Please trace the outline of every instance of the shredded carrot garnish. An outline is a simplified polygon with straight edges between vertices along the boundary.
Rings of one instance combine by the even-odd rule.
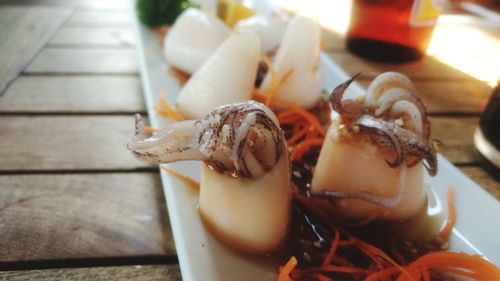
[[[340,241],[339,244],[341,246],[348,246],[355,245],[357,239],[355,239],[352,237],[346,240]]]
[[[278,79],[277,74],[269,58],[265,54],[262,56],[262,60],[267,67],[271,75],[271,85],[269,90],[268,91],[267,95],[265,95],[264,104],[269,107],[271,106],[271,103],[274,96],[277,91],[278,86],[279,82]]]
[[[307,139],[297,145],[293,151],[290,157],[292,161],[296,160],[301,159],[303,155],[309,151],[313,146],[321,146],[323,143],[324,139],[322,138],[310,138],[312,139]]]
[[[271,61],[267,55],[263,54],[262,56],[262,60],[268,69],[268,70],[271,74],[271,77],[272,81],[276,81],[277,79],[276,70],[275,72],[274,66],[273,66]]]
[[[145,126],[144,128],[144,132],[147,133],[154,133],[160,130],[157,129],[149,126]]]
[[[262,103],[266,103],[265,102],[266,97],[262,94],[260,92],[258,89],[254,88],[252,94],[252,100]]]
[[[286,123],[285,121],[287,117],[295,116],[299,116],[307,120],[308,123],[312,125],[315,129],[317,129],[321,136],[325,136],[326,133],[319,120],[315,115],[305,110],[304,110],[297,106],[295,106],[292,108],[284,111],[278,114],[278,120],[282,123]]]
[[[293,255],[289,260],[280,270],[280,272],[277,281],[292,281],[290,274],[294,269],[297,265],[297,260]]]
[[[431,273],[442,274],[450,274],[454,276],[462,276],[474,280],[491,280],[500,281],[500,269],[480,256],[462,253],[439,251],[441,252],[433,252],[423,255],[408,265],[404,266],[395,261],[382,250],[368,243],[361,240],[330,220],[330,225],[335,233],[330,246],[328,253],[322,253],[316,257],[321,257],[321,265],[317,267],[294,268],[287,276],[291,279],[278,279],[278,281],[291,280],[317,280],[332,281],[338,279],[328,276],[335,273],[352,274],[355,280],[362,278],[366,281],[387,281],[391,280],[402,281],[429,281],[433,279]],[[355,266],[343,257],[337,255],[341,247],[354,247],[371,259],[372,263],[365,268]],[[295,193],[293,198],[304,207],[319,220],[328,223],[328,217],[324,215],[324,210],[311,198]]]
[[[253,99],[260,102],[265,102],[267,106],[275,105],[287,107],[277,115],[279,123],[283,126],[287,126],[291,127],[290,131],[292,134],[287,137],[287,143],[291,148],[291,160],[298,160],[313,146],[319,146],[321,145],[326,134],[325,130],[320,120],[315,114],[303,109],[297,105],[279,98],[273,94],[273,86],[267,96],[262,94],[256,89],[253,94]],[[283,78],[285,78],[292,73],[289,71]],[[272,71],[272,64],[268,66]]]
[[[276,72],[270,60],[267,56],[268,55],[263,55],[262,59],[265,65],[267,66],[268,70],[271,74],[271,85],[269,90],[266,96],[265,95],[265,100],[264,104],[269,107],[270,107],[273,98],[277,89],[278,85],[278,80]]]
[[[184,183],[197,191],[199,191],[200,187],[200,184],[196,181],[171,169],[167,167],[163,166],[162,165],[162,169],[166,172],[182,181]]]
[[[478,255],[471,255],[463,253],[449,252],[440,251],[442,252],[433,252],[422,256],[408,266],[408,270],[417,269],[420,271],[422,267],[426,267],[428,270],[435,269],[442,273],[448,272],[457,275],[461,275],[465,277],[471,277],[477,280],[500,280],[500,269],[493,264]],[[399,281],[409,280],[400,276]]]
[[[406,264],[408,263],[406,258],[398,251],[397,247],[394,242],[392,239],[388,240],[388,244],[389,250],[390,250],[393,257],[401,264]]]
[[[310,128],[305,127],[299,130],[299,131],[294,133],[291,138],[288,139],[287,142],[288,145],[293,145],[297,143],[300,139],[306,136],[306,135],[310,129]]]
[[[161,97],[160,96],[159,102],[160,100],[160,105],[154,109],[159,114],[171,120],[176,121],[182,121],[186,119],[182,116],[182,115],[169,105],[165,98]]]
[[[409,274],[408,270],[407,270],[396,262],[391,258],[384,252],[378,248],[374,246],[360,240],[358,240],[358,245],[361,250],[367,254],[371,254],[371,255],[380,257],[391,264],[399,270],[405,275],[409,278],[409,280],[415,281],[415,279]]]
[[[265,94],[264,104],[270,108],[272,104],[276,94],[277,93],[279,88],[293,73],[293,69],[288,69],[283,76],[278,78],[276,71],[270,60],[267,56],[268,55],[263,55],[262,60],[267,67],[271,75],[271,85],[266,95]]]
[[[451,233],[456,222],[456,211],[454,199],[454,189],[450,186],[447,191],[447,197],[448,215],[445,226],[444,227],[439,234],[439,237],[443,239],[444,240],[448,240],[449,237]]]
[[[429,271],[427,267],[428,266],[421,266],[420,269],[422,273],[423,280],[426,281],[431,281]]]
[[[364,281],[374,281],[389,277],[395,274],[400,271],[397,268],[393,267],[378,271],[377,271],[367,276]]]
[[[293,69],[289,69],[284,75],[275,81],[273,80],[271,84],[271,87],[268,92],[266,96],[266,98],[265,105],[269,107],[270,107],[273,102],[273,100],[278,91],[279,87],[293,74]]]
[[[321,266],[322,271],[323,270],[328,267],[332,260],[337,249],[340,239],[340,234],[338,230],[334,229],[335,233],[335,237],[332,243],[329,251]]]
[[[353,264],[347,260],[347,259],[340,256],[335,256],[332,258],[332,262],[334,262],[334,263],[346,266],[353,266]],[[341,243],[339,243],[339,246],[341,246]]]

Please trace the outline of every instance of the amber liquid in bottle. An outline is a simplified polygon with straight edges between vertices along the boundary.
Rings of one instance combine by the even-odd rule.
[[[347,40],[347,48],[357,54],[370,59],[388,62],[404,62],[414,60],[422,57],[426,50],[433,32],[434,24],[430,21],[419,23],[412,19],[415,11],[415,5],[413,0],[353,0],[351,19]]]

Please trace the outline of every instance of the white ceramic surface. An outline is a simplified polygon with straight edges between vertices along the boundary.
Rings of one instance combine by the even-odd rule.
[[[202,225],[197,208],[198,194],[175,178],[162,171],[161,176],[169,214],[183,279],[187,281],[252,281],[256,280],[267,281],[275,280],[277,269],[260,261],[235,253],[213,238]],[[462,173],[443,157],[439,155],[439,172],[435,178],[426,177],[426,181],[436,194],[441,205],[446,206],[446,188],[451,185],[455,188],[457,210],[458,214],[457,222],[449,244],[452,250],[481,254],[500,267],[500,207],[500,203]],[[151,125],[160,129],[165,123],[165,119],[155,113],[154,108],[160,96],[164,96],[172,105],[181,87],[176,77],[169,72],[169,67],[164,60],[160,46],[161,39],[153,32],[140,24],[136,24],[136,31],[138,38],[138,51],[143,88]],[[330,90],[350,77],[342,69],[324,54],[321,55],[322,85],[324,89]],[[200,164],[193,161],[168,165],[173,169],[196,180],[200,178]],[[359,95],[364,93],[364,89],[355,83],[348,89],[348,95]],[[131,124],[131,133],[134,125]]]

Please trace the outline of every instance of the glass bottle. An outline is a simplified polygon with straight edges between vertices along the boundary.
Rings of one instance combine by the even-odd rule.
[[[432,0],[353,0],[351,19],[347,37],[347,48],[357,54],[370,59],[388,62],[402,62],[414,60],[423,56],[428,46],[435,25],[440,12],[440,1]]]

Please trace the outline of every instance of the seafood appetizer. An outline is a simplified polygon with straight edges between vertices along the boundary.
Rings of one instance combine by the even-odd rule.
[[[287,26],[285,20],[282,19],[275,15],[266,16],[262,15],[256,15],[239,21],[235,28],[237,30],[252,30],[256,32],[259,36],[261,40],[262,44],[262,53],[268,54],[274,51],[279,45]]]
[[[344,98],[344,94],[356,76],[336,87],[328,98],[322,97],[320,65],[320,28],[317,21],[298,15],[285,22],[280,17],[245,14],[247,18],[238,22],[231,17],[225,22],[191,7],[180,15],[168,32],[164,42],[166,62],[191,76],[177,95],[174,108],[161,98],[157,113],[171,120],[165,128],[147,130],[141,116],[136,116],[135,134],[127,146],[138,159],[154,164],[191,160],[202,161],[200,183],[176,173],[170,174],[199,188],[199,217],[208,231],[224,244],[240,253],[262,256],[271,254],[278,276],[277,281],[394,280],[446,280],[459,276],[475,280],[499,280],[500,270],[480,256],[445,251],[456,220],[452,188],[448,194],[448,216],[431,214],[433,196],[424,183],[424,173],[434,176],[437,172],[437,159],[434,141],[430,137],[430,125],[425,107],[409,78],[397,72],[383,73],[374,79],[362,98]],[[228,28],[227,22],[235,25],[234,29]]]
[[[177,110],[186,118],[201,118],[215,107],[229,103],[251,99],[255,84],[260,92],[275,92],[276,97],[305,108],[312,108],[319,102],[321,96],[319,58],[321,37],[319,25],[316,21],[302,16],[297,16],[288,21],[277,15],[262,16],[258,15],[241,20],[232,31],[221,21],[195,8],[189,8],[181,14],[165,37],[164,50],[166,61],[175,68],[192,75],[182,90],[176,102]],[[300,38],[295,34],[301,34]]]
[[[311,108],[317,104],[321,97],[320,72],[319,65],[320,45],[321,37],[319,25],[316,21],[302,16],[295,16],[289,23],[286,30],[273,61],[274,72],[268,72],[263,81],[260,90],[265,92],[276,86],[273,82],[273,75],[282,78],[287,77],[280,86],[275,95],[280,98],[305,108]]]
[[[203,65],[199,68],[182,89],[177,98],[177,109],[185,118],[199,119],[206,115],[209,111],[218,106],[234,102],[250,100],[252,95],[253,87],[257,73],[258,64],[260,59],[260,40],[256,33],[252,31],[236,31],[229,37]]]
[[[429,138],[430,128],[426,109],[418,96],[412,83],[407,77],[399,73],[388,72],[378,76],[370,85],[364,98],[354,100],[342,99],[344,92],[354,78],[338,86],[330,96],[331,106],[338,114],[331,124],[318,159],[311,186],[311,193],[345,199],[335,201],[336,210],[339,216],[359,220],[373,216],[386,220],[406,220],[420,211],[427,205],[427,195],[423,180],[423,165],[432,177],[437,173],[436,153],[432,142]]]
[[[189,74],[194,73],[215,51],[230,34],[231,30],[221,20],[198,9],[194,8],[189,8],[178,17],[173,25],[169,30],[168,34],[164,39],[164,55],[167,62],[179,69]]]
[[[268,254],[278,249],[286,237],[290,218],[291,193],[289,164],[285,140],[274,113],[262,104],[251,101],[220,106],[212,110],[202,119],[185,121],[174,123],[149,137],[144,134],[144,123],[140,117],[136,117],[136,133],[128,147],[137,157],[147,162],[156,164],[187,160],[203,161],[200,186],[199,209],[203,221],[216,237],[231,247],[246,253],[255,254]]]
[[[231,248],[243,253],[254,255],[273,254],[281,264],[277,281],[342,280],[449,280],[450,276],[460,275],[479,280],[494,280],[500,273],[499,269],[481,257],[460,253],[444,251],[455,220],[453,203],[448,203],[449,215],[441,229],[431,229],[432,233],[420,243],[390,231],[415,219],[426,206],[428,197],[423,186],[423,167],[431,176],[437,172],[436,154],[429,138],[430,129],[425,109],[408,78],[398,73],[385,73],[376,78],[370,86],[366,96],[357,100],[343,99],[343,93],[354,78],[340,85],[332,92],[329,102],[338,115],[331,121],[328,133],[322,133],[320,119],[313,113],[297,107],[281,110],[276,116],[266,105],[253,101],[233,103],[217,107],[200,119],[174,122],[149,136],[145,132],[143,120],[138,116],[136,120],[136,133],[127,146],[139,159],[155,164],[189,160],[203,161],[199,191],[199,214],[204,225],[214,236]]]

